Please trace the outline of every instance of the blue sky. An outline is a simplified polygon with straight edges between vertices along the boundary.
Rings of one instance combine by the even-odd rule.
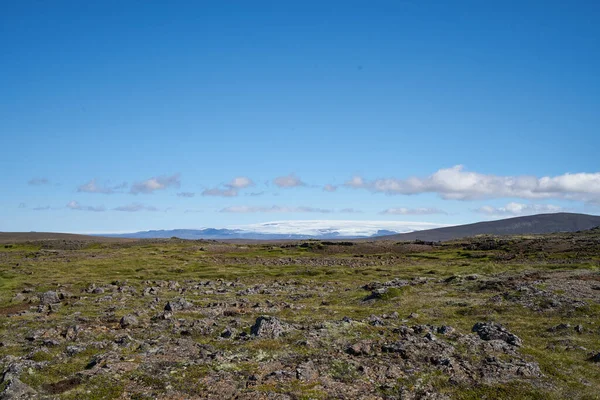
[[[591,1],[558,2],[394,1],[263,2],[21,1],[0,4],[0,140],[0,231],[118,232],[151,229],[221,227],[284,220],[408,221],[450,224],[550,211],[600,213],[600,23],[600,3]]]

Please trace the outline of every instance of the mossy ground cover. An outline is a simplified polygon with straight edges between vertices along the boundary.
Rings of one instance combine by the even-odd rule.
[[[512,238],[491,249],[473,250],[477,240],[435,245],[418,252],[406,244],[360,242],[342,246],[317,242],[240,244],[174,240],[115,243],[85,243],[67,248],[40,242],[0,245],[0,362],[5,367],[16,358],[34,363],[22,372],[20,380],[48,398],[203,398],[220,375],[248,381],[231,389],[241,393],[280,393],[295,398],[328,398],[353,385],[373,386],[366,375],[370,364],[381,365],[376,354],[365,361],[330,352],[362,339],[377,343],[394,340],[393,326],[421,324],[452,327],[466,335],[477,321],[496,321],[523,339],[522,355],[538,363],[544,376],[534,382],[481,382],[475,385],[456,384],[438,370],[405,372],[391,384],[372,388],[371,396],[387,398],[416,398],[423,387],[450,398],[597,398],[600,391],[600,365],[588,359],[600,350],[600,290],[593,289],[600,270],[598,237],[584,233],[580,235]],[[177,358],[168,369],[148,365],[148,354],[161,346],[183,346],[182,340],[209,347],[218,356]],[[246,336],[257,317],[264,314],[273,315],[295,328],[289,334],[274,338],[226,339],[220,336],[226,327]],[[318,380],[305,382],[294,376],[277,381],[270,378],[265,366],[283,362],[282,368],[318,358],[325,364],[318,371],[330,386]],[[363,288],[365,283],[423,279],[425,283],[393,288],[375,300],[364,301],[370,293]],[[72,293],[56,310],[37,312],[37,294],[50,290]],[[109,352],[119,355],[111,362],[124,369],[82,374],[95,356]],[[193,309],[178,311],[168,321],[156,320],[167,301],[182,297],[195,304]],[[45,346],[43,338],[25,339],[30,332],[43,331],[49,336],[54,328],[60,344]],[[125,330],[118,325],[121,316],[135,313],[142,326]],[[398,318],[379,326],[368,323],[370,317],[398,314]],[[77,325],[82,331],[76,339],[64,337],[65,328]],[[178,282],[183,289],[169,290],[158,282]],[[551,333],[548,328],[565,323],[571,328]],[[143,295],[145,289],[158,286],[158,295]],[[117,292],[116,286],[134,289],[135,294]],[[129,335],[136,345],[122,345],[124,335]],[[311,344],[311,332],[326,332]],[[81,345],[83,350],[69,353],[66,347]],[[112,288],[94,293],[91,286]],[[339,325],[344,317],[356,322]],[[169,354],[159,354],[157,358],[168,360]],[[580,324],[581,333],[572,329]]]

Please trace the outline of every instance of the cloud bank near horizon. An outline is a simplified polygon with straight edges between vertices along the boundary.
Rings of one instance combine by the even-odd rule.
[[[58,220],[60,210],[74,210],[82,213],[69,213],[75,222],[102,224],[108,221],[116,226],[123,220],[135,217],[136,213],[146,215],[148,221],[163,218],[152,211],[164,211],[166,220],[186,223],[194,213],[203,213],[192,219],[205,221],[212,225],[241,222],[261,222],[278,213],[282,219],[302,218],[310,214],[318,218],[348,217],[352,214],[374,220],[380,218],[394,219],[401,218],[450,223],[479,221],[488,218],[505,218],[545,213],[576,212],[592,214],[600,212],[600,172],[566,173],[552,176],[498,175],[470,171],[462,165],[439,169],[428,176],[378,179],[357,175],[345,181],[337,176],[330,180],[317,175],[305,180],[294,173],[286,175],[273,174],[269,180],[266,176],[234,175],[225,176],[221,183],[208,186],[203,182],[182,182],[181,173],[157,175],[144,180],[131,179],[132,185],[117,179],[92,178],[86,181],[85,177],[69,187],[63,182],[58,184],[55,176],[29,175],[21,181],[27,191],[23,198],[14,198],[14,211],[25,217],[26,212],[36,212],[49,221]],[[154,194],[153,202],[131,202],[133,196]],[[92,202],[90,194],[108,195],[105,204]],[[278,196],[276,201],[266,200],[271,196]],[[147,221],[140,219],[140,227]],[[258,196],[265,200],[260,202]]]
[[[299,188],[319,188],[322,192],[339,193],[339,188],[368,190],[373,193],[382,193],[388,195],[414,195],[432,193],[445,200],[458,200],[465,201],[507,198],[535,200],[544,199],[554,199],[580,201],[588,203],[600,203],[600,172],[565,173],[561,175],[540,177],[524,175],[517,176],[485,174],[467,170],[464,165],[456,165],[448,168],[443,168],[426,177],[388,178],[368,179],[359,175],[354,176],[341,185],[327,184],[308,184],[294,174],[279,176],[273,179],[272,183],[279,189]],[[181,174],[163,175],[132,183],[129,194],[151,194],[157,191],[181,187]],[[246,176],[236,176],[228,182],[212,188],[205,189],[201,194],[205,196],[236,197],[240,190],[256,186],[254,180]],[[77,192],[107,194],[120,193],[129,185],[125,182],[114,185],[106,184],[94,178],[76,187]],[[45,178],[31,178],[27,183],[31,186],[40,186],[49,184],[50,180]],[[178,192],[179,197],[193,197],[195,193],[191,191]]]
[[[491,216],[504,217],[529,215],[547,213],[555,213],[569,211],[562,207],[548,204],[524,204],[515,202],[511,202],[501,207],[483,206],[474,210],[475,212]]]
[[[575,200],[587,202],[598,201],[600,197],[600,172],[592,173],[567,173],[553,177],[549,176],[542,177],[528,176],[506,176],[490,175],[467,171],[463,165],[456,165],[450,168],[441,169],[429,176],[424,178],[412,177],[404,179],[392,178],[368,180],[360,176],[356,176],[345,182],[344,187],[355,189],[364,189],[377,193],[383,193],[389,195],[413,195],[425,193],[434,193],[446,200],[468,200],[502,198],[543,199],[560,199]]]

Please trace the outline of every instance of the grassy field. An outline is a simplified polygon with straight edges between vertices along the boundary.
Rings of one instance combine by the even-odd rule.
[[[570,234],[501,238],[481,237],[448,243],[318,242],[240,244],[182,240],[102,241],[63,240],[8,241],[0,246],[0,365],[5,372],[1,391],[21,390],[21,398],[97,399],[206,398],[272,399],[378,398],[399,399],[435,398],[600,399],[600,364],[592,359],[600,350],[600,230]],[[522,346],[513,346],[499,338],[485,339],[470,331],[477,322],[493,322],[522,340]],[[259,316],[276,317],[257,334],[252,328]],[[122,317],[134,317],[130,324]]]

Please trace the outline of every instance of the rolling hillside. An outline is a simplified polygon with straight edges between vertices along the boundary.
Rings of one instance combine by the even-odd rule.
[[[375,239],[380,240],[408,241],[413,240],[436,241],[444,241],[483,234],[500,235],[531,234],[536,234],[562,232],[571,232],[593,228],[600,225],[600,216],[570,213],[553,213],[519,217],[448,227],[425,230],[401,234],[382,236]]]
[[[81,241],[91,241],[114,242],[122,241],[125,239],[120,238],[85,235],[66,233],[44,232],[0,232],[0,243],[11,243],[32,241],[47,240]]]

